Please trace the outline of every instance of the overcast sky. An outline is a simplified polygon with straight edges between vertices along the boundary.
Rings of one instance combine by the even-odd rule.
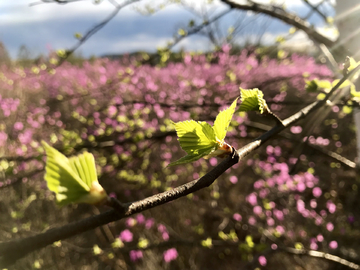
[[[19,47],[23,44],[27,46],[34,56],[41,54],[46,54],[50,50],[70,48],[76,44],[75,33],[84,33],[89,29],[106,18],[114,10],[114,6],[108,0],[104,0],[99,4],[95,5],[92,1],[86,0],[63,5],[51,3],[44,3],[30,6],[39,0],[0,0],[0,40],[4,43],[12,58],[16,58]],[[152,52],[159,46],[164,46],[180,28],[184,28],[191,19],[196,19],[195,15],[185,8],[175,5],[168,6],[150,16],[143,16],[132,5],[122,9],[114,19],[79,48],[78,52],[85,56],[124,53],[142,50]],[[262,40],[266,42],[272,42],[277,35],[287,32],[288,26],[280,22],[263,18],[252,24],[252,28],[246,27],[242,35],[247,37],[257,35],[258,31],[266,25],[266,33]],[[189,50],[209,50],[212,46],[208,39],[203,36],[193,36],[182,41],[177,47]],[[243,12],[233,11],[228,15],[220,20],[219,25],[220,31],[225,35],[228,28],[238,20],[246,16],[246,20],[250,21],[253,14]],[[306,14],[308,8],[299,0],[287,0],[286,4],[287,8],[301,14]],[[209,10],[210,17],[220,13],[229,7],[215,0],[215,4]],[[201,4],[206,0],[187,0],[190,5],[198,4],[194,9],[201,11]],[[321,19],[313,15],[311,21],[321,27]],[[156,6],[160,1],[143,0],[142,2]],[[137,3],[137,7],[141,8],[144,6]],[[118,3],[124,2],[119,0]]]

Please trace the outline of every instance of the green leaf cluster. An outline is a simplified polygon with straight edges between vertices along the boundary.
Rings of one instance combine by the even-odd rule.
[[[228,128],[236,107],[237,101],[236,98],[230,107],[220,112],[216,118],[213,126],[205,122],[192,120],[173,123],[176,131],[181,148],[187,153],[187,155],[174,162],[171,163],[167,166],[172,166],[192,162],[197,160],[203,157],[220,156],[231,152],[231,148],[224,147],[227,145],[224,141]]]
[[[43,140],[42,144],[44,147],[47,155],[45,180],[46,180],[48,188],[56,194],[56,201],[61,206],[71,203],[86,203],[95,205],[100,204],[108,197],[105,191],[98,182],[95,161],[93,155],[87,152],[85,152],[79,155],[68,158],[54,148],[50,146],[45,142]]]

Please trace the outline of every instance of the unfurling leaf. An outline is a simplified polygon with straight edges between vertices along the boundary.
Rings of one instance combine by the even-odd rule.
[[[305,90],[309,93],[313,93],[318,91],[318,87],[317,80],[315,79],[313,80],[307,80],[305,81],[306,85],[305,86]]]
[[[236,107],[238,98],[236,98],[233,102],[230,107],[220,112],[217,116],[214,123],[213,129],[215,133],[216,139],[223,142],[223,141],[225,137],[230,123]]]
[[[220,112],[216,118],[213,128],[208,123],[199,121],[197,122],[193,120],[174,123],[175,128],[181,148],[187,153],[187,155],[174,162],[171,163],[167,166],[172,166],[192,162],[204,157],[205,158],[209,158],[215,156],[223,156],[232,153],[232,147],[227,144],[224,141],[230,122],[235,111],[237,100],[237,98],[230,107]]]
[[[249,89],[244,89],[240,88],[241,100],[241,104],[239,110],[242,111],[246,112],[251,111],[259,111],[261,114],[267,111],[268,111],[267,105],[265,100],[263,98],[263,92],[256,88],[248,90]]]
[[[71,203],[84,203],[96,205],[100,204],[106,200],[107,196],[106,192],[98,182],[95,163],[93,155],[87,152],[79,155],[68,158],[54,148],[50,146],[44,141],[42,143],[45,149],[47,157],[45,178],[48,188],[56,194],[56,201],[61,206]]]

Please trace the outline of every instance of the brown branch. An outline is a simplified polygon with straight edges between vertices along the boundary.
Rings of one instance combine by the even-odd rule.
[[[224,3],[229,5],[232,9],[236,9],[252,11],[262,13],[278,19],[303,31],[313,40],[320,44],[324,44],[328,47],[332,47],[335,43],[335,42],[322,35],[314,29],[305,21],[296,15],[285,11],[285,10],[279,7],[275,7],[270,5],[265,5],[257,3],[252,2],[251,4],[241,4],[233,0],[220,0]]]
[[[305,19],[311,18],[309,17],[313,14],[312,13],[316,12],[319,16],[321,16],[324,21],[327,22],[327,17],[324,13],[319,10],[319,8],[324,2],[324,0],[323,0],[317,4],[315,5],[312,4],[307,0],[302,1],[311,8],[311,10],[308,15],[307,15]]]
[[[287,252],[292,254],[299,255],[306,255],[311,257],[320,258],[338,263],[348,267],[352,269],[360,269],[360,265],[354,263],[337,256],[328,253],[312,250],[298,249],[287,247],[280,247],[279,250]]]

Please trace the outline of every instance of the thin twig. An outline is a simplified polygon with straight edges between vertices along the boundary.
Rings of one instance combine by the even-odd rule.
[[[269,5],[265,5],[257,3],[252,2],[251,4],[241,4],[232,0],[220,0],[224,3],[228,4],[232,9],[248,10],[265,14],[283,21],[284,22],[297,28],[304,31],[310,38],[319,43],[322,43],[331,48],[335,43],[335,42],[329,39],[322,35],[314,29],[310,27],[308,23],[296,15],[292,13],[287,12],[282,8]]]
[[[117,5],[112,13],[104,20],[87,31],[71,49],[66,50],[66,53],[64,57],[62,57],[56,67],[59,67],[69,56],[91,37],[97,32],[101,29],[107,24],[118,14],[120,10],[127,6],[136,2],[142,1],[140,0],[129,0],[120,5]]]

